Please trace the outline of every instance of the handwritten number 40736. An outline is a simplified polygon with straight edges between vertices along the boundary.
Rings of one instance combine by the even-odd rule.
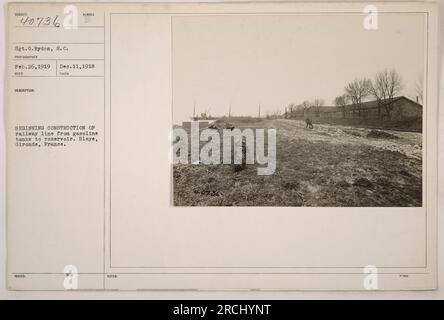
[[[61,25],[58,14],[53,17],[48,16],[46,17],[34,17],[26,16],[21,18],[19,23],[23,26],[28,26],[33,27],[31,26],[38,27],[57,27],[57,28],[61,26]]]

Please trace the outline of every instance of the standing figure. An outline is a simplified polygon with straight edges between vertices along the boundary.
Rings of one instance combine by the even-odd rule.
[[[306,122],[306,128],[313,129],[313,125],[311,120],[308,116],[305,120]]]

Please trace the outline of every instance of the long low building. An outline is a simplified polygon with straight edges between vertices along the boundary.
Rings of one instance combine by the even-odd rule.
[[[422,118],[423,107],[422,105],[404,96],[400,96],[393,99],[391,103],[387,100],[362,102],[360,106],[352,104],[341,107],[337,106],[320,106],[322,107],[313,106],[309,107],[304,110],[296,111],[286,114],[286,118],[308,118],[350,118],[404,120],[418,118]]]

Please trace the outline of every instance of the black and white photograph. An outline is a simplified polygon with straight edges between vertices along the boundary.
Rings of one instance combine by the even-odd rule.
[[[174,126],[173,154],[174,206],[361,207],[421,207],[423,202],[423,120],[426,110],[424,95],[425,87],[425,16],[421,14],[378,14],[374,16],[348,13],[344,14],[301,14],[237,15],[174,17],[172,21],[173,122]]]

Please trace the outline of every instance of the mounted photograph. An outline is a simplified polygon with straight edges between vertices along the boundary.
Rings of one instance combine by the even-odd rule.
[[[175,3],[11,3],[6,7],[5,70],[6,213],[5,287],[13,294],[20,291],[80,291],[153,293],[160,292],[208,292],[257,293],[349,292],[375,297],[385,291],[436,290],[438,286],[437,226],[439,171],[439,77],[438,4],[428,1],[399,1],[377,2],[348,1],[204,2]],[[189,313],[179,307],[178,314]]]
[[[425,112],[425,15],[418,13],[378,14],[370,19],[364,14],[323,14],[197,16],[172,18],[173,156],[173,206],[378,207],[421,207],[423,202],[423,119]]]

